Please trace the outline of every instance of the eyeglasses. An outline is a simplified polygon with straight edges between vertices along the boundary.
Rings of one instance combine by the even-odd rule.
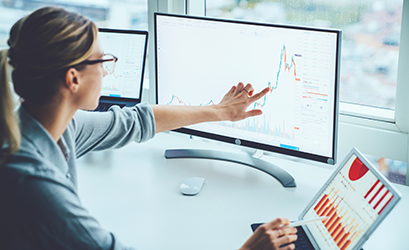
[[[103,59],[89,60],[87,60],[75,65],[75,66],[86,65],[91,65],[99,63],[102,63],[102,67],[106,70],[108,74],[113,74],[115,69],[116,62],[118,61],[118,58],[111,54],[107,53],[103,55]]]

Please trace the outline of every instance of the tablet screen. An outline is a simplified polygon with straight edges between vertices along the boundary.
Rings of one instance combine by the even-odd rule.
[[[321,249],[352,249],[356,246],[371,227],[378,225],[383,217],[390,211],[392,203],[396,203],[397,199],[393,200],[395,192],[387,182],[386,178],[378,178],[364,163],[354,152],[338,170],[336,174],[332,176],[332,180],[317,197],[312,206],[308,209],[303,218],[304,219],[314,218],[320,216],[327,216],[330,218],[324,221],[312,223],[306,226]]]

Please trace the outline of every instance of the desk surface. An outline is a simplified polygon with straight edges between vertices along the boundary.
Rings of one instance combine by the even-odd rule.
[[[143,250],[153,250],[174,249],[181,250],[238,249],[252,233],[250,224],[256,222],[266,222],[278,217],[287,217],[292,220],[296,220],[303,209],[331,174],[336,167],[282,156],[263,156],[262,159],[272,162],[287,170],[296,178],[297,188],[284,188],[277,180],[261,171],[239,164],[221,161],[197,159],[164,159],[164,150],[171,148],[186,148],[215,149],[238,152],[238,148],[224,144],[206,141],[200,139],[192,140],[185,135],[163,132],[150,141],[140,144],[133,143],[119,150],[93,153],[78,160],[79,193],[83,204],[105,229],[112,231],[122,243]],[[364,246],[364,250],[379,249],[407,249],[405,225],[409,225],[408,206],[409,208],[409,187],[396,185],[402,194],[402,199]],[[206,179],[202,190],[197,196],[183,196],[179,190],[180,182],[187,177],[202,177]],[[338,161],[344,156],[341,152]]]

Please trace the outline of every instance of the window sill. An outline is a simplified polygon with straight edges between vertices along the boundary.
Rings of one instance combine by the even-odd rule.
[[[398,132],[403,132],[395,125],[395,111],[390,109],[386,109],[354,104],[341,102],[339,114],[340,114],[339,121],[345,123],[380,129]]]

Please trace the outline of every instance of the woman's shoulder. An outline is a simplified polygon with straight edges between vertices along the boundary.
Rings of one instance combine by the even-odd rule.
[[[60,171],[49,161],[45,159],[37,152],[33,150],[28,149],[24,147],[20,147],[20,149],[6,159],[0,166],[0,181],[1,185],[8,190],[11,188],[15,188],[18,186],[22,186],[26,181],[35,179],[43,181],[48,182],[60,183],[67,186],[66,179]]]

